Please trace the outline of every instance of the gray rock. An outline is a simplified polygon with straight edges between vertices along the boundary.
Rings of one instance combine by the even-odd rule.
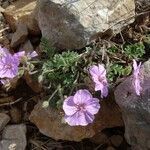
[[[6,126],[6,127],[3,132],[2,135],[2,141],[0,143],[2,147],[2,150],[25,150],[27,144],[26,137],[26,126],[22,124],[20,125],[12,125]]]
[[[0,114],[0,131],[3,130],[3,129],[7,124],[10,120],[10,118],[7,114],[1,113]]]
[[[136,150],[146,150],[150,149],[150,123],[150,60],[146,62],[141,69],[142,76],[143,80],[142,87],[142,92],[140,96],[137,96],[133,88],[131,80],[132,80],[132,76],[128,78],[122,83],[118,86],[115,92],[116,101],[117,103],[120,107],[121,108],[124,121],[125,125],[125,137],[127,141],[131,146],[132,144],[132,148]]]
[[[37,8],[38,16],[38,20],[39,26],[42,33],[42,36],[50,40],[52,44],[61,49],[74,49],[81,48],[85,46],[89,40],[91,36],[98,32],[102,32],[108,29],[111,28],[117,33],[121,31],[119,29],[133,21],[135,19],[128,19],[135,15],[134,11],[135,7],[134,0],[106,0],[95,1],[93,0],[56,0],[38,0]]]
[[[18,23],[16,32],[13,34],[11,43],[11,47],[15,48],[16,47],[25,42],[26,39],[28,34],[27,26],[25,24],[19,23]]]

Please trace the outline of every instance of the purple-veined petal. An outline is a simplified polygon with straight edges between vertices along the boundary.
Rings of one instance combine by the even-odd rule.
[[[101,76],[106,76],[106,70],[103,65],[98,64],[100,65],[98,65],[99,73]]]
[[[103,65],[99,64],[98,66],[93,65],[90,69],[91,70],[89,70],[92,77],[93,81],[95,84],[95,91],[99,91],[100,89],[101,93],[101,97],[106,97],[108,94],[108,85],[106,75],[106,70]]]
[[[68,98],[64,100],[63,107],[63,109],[66,115],[74,115],[72,114],[76,113],[77,109],[75,106],[73,99],[73,96],[72,96],[68,97]]]
[[[102,90],[101,91],[101,98],[109,96],[108,95],[108,86],[103,86]]]
[[[16,53],[13,55],[16,59],[22,59],[20,58],[25,56],[25,51],[21,51]]]
[[[99,70],[98,66],[94,65],[90,67],[89,71],[92,77],[93,76],[98,76],[99,74]]]
[[[138,66],[137,63],[134,59],[133,62],[133,70],[134,68],[133,73],[133,82],[132,80],[134,88],[137,95],[140,95],[140,93],[142,89],[141,85],[140,84],[142,79],[141,79],[140,75],[141,61]]]
[[[108,95],[108,86],[106,85],[104,85],[100,83],[98,84],[96,84],[95,87],[95,91],[101,91],[101,98],[109,96]]]
[[[73,100],[75,104],[82,104],[86,103],[87,100],[92,98],[92,97],[91,93],[87,90],[83,89],[85,90],[78,90],[75,94]]]
[[[87,112],[79,112],[81,111],[78,112],[71,116],[65,116],[65,121],[71,126],[80,126],[78,125],[83,126],[89,125],[88,124],[93,122],[94,118],[94,116]]]
[[[99,111],[100,107],[99,100],[97,98],[93,98],[89,91],[84,89],[85,90],[78,90],[75,94],[74,96],[71,96],[66,99],[65,100],[63,105],[63,109],[65,113],[65,118],[64,118],[67,123],[72,126],[77,126],[79,125],[84,126],[88,125],[88,124],[93,122],[94,118],[94,114],[95,114]]]
[[[10,54],[7,54],[7,55],[0,59],[0,78],[12,78],[16,76],[18,72],[18,70],[19,60],[15,58]]]
[[[89,99],[87,102],[85,106],[86,111],[93,115],[97,113],[98,113],[98,112],[100,108],[99,100],[96,98],[91,98],[93,99]]]
[[[101,83],[97,83],[99,84],[95,84],[95,91],[98,91],[103,89],[104,85]]]
[[[142,89],[142,88],[140,84],[140,80],[139,79],[135,79],[134,82],[134,88],[137,95],[140,95],[140,93]]]
[[[133,69],[136,70],[138,66],[137,67],[137,63],[133,58]]]

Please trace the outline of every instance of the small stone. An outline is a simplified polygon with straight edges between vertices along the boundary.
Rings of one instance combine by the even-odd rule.
[[[7,124],[10,120],[10,118],[7,114],[3,113],[0,113],[0,131],[3,130],[3,129]]]
[[[6,126],[4,130],[3,129],[2,137],[2,141],[0,142],[2,146],[2,150],[11,150],[10,148],[14,148],[13,150],[15,149],[16,150],[25,150],[27,144],[26,137],[26,126],[23,124],[19,124],[21,125],[12,125]]]
[[[119,135],[113,135],[112,137],[111,135],[110,141],[111,139],[111,143],[116,147],[119,147],[123,141],[123,137]]]
[[[20,123],[21,121],[21,116],[22,118],[21,112],[22,111],[18,109],[20,108],[15,107],[11,107],[10,111],[11,121],[13,123]]]
[[[22,23],[27,26],[28,29],[31,34],[36,34],[34,35],[40,34],[40,31],[36,20],[35,19],[37,14],[34,10],[36,6],[36,0],[17,0],[17,1],[8,6],[5,10],[4,13],[3,13],[6,20],[10,26],[13,31],[15,31],[17,28],[17,26],[16,26],[18,22]]]
[[[110,146],[109,147],[108,146],[106,150],[116,150],[114,147]]]
[[[13,34],[11,43],[11,47],[15,48],[16,47],[25,42],[26,38],[27,38],[28,32],[26,25],[25,25],[21,23],[20,22],[17,26],[17,29],[15,33]]]

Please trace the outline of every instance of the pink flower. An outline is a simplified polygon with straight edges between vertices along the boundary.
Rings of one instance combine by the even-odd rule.
[[[71,96],[64,100],[63,107],[63,109],[65,113],[65,121],[71,126],[80,126],[78,125],[84,126],[89,125],[87,124],[92,123],[95,117],[94,118],[94,114],[98,113],[98,112],[100,108],[99,100],[97,98],[93,98],[89,91],[84,89],[85,90],[78,90],[75,94],[74,96]]]
[[[38,56],[39,55],[35,52],[37,51],[29,52],[26,54],[25,51],[21,51],[16,53],[15,52],[14,57],[17,57],[15,58],[20,59],[24,57],[27,57],[28,61],[29,60],[33,58]]]
[[[142,89],[141,84],[140,86],[141,80],[140,74],[141,62],[140,62],[138,66],[137,63],[134,59],[133,61],[133,70],[134,68],[133,75],[133,84],[135,91],[137,95],[140,95],[140,93]]]
[[[29,59],[39,56],[38,55],[36,51],[35,51],[27,53],[28,60]]]
[[[0,78],[14,78],[18,73],[19,60],[15,58],[10,54],[8,53],[7,55],[2,57],[0,60]]]
[[[25,51],[21,51],[16,53],[13,55],[16,59],[22,60],[20,59],[25,56]]]
[[[95,91],[99,91],[100,89],[101,93],[101,98],[106,97],[107,97],[108,93],[108,84],[106,76],[106,71],[104,67],[104,66],[99,64],[98,66],[94,65],[90,67],[89,71],[92,77],[93,81],[95,84]]]

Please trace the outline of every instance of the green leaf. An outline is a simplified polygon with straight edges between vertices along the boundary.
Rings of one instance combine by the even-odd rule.
[[[130,66],[126,66],[128,67],[124,67],[126,68],[122,70],[122,75],[124,76],[129,75],[132,71],[132,67]]]
[[[124,52],[129,59],[134,59],[141,58],[145,53],[145,47],[143,43],[137,43],[129,45],[128,45],[124,48]]]

